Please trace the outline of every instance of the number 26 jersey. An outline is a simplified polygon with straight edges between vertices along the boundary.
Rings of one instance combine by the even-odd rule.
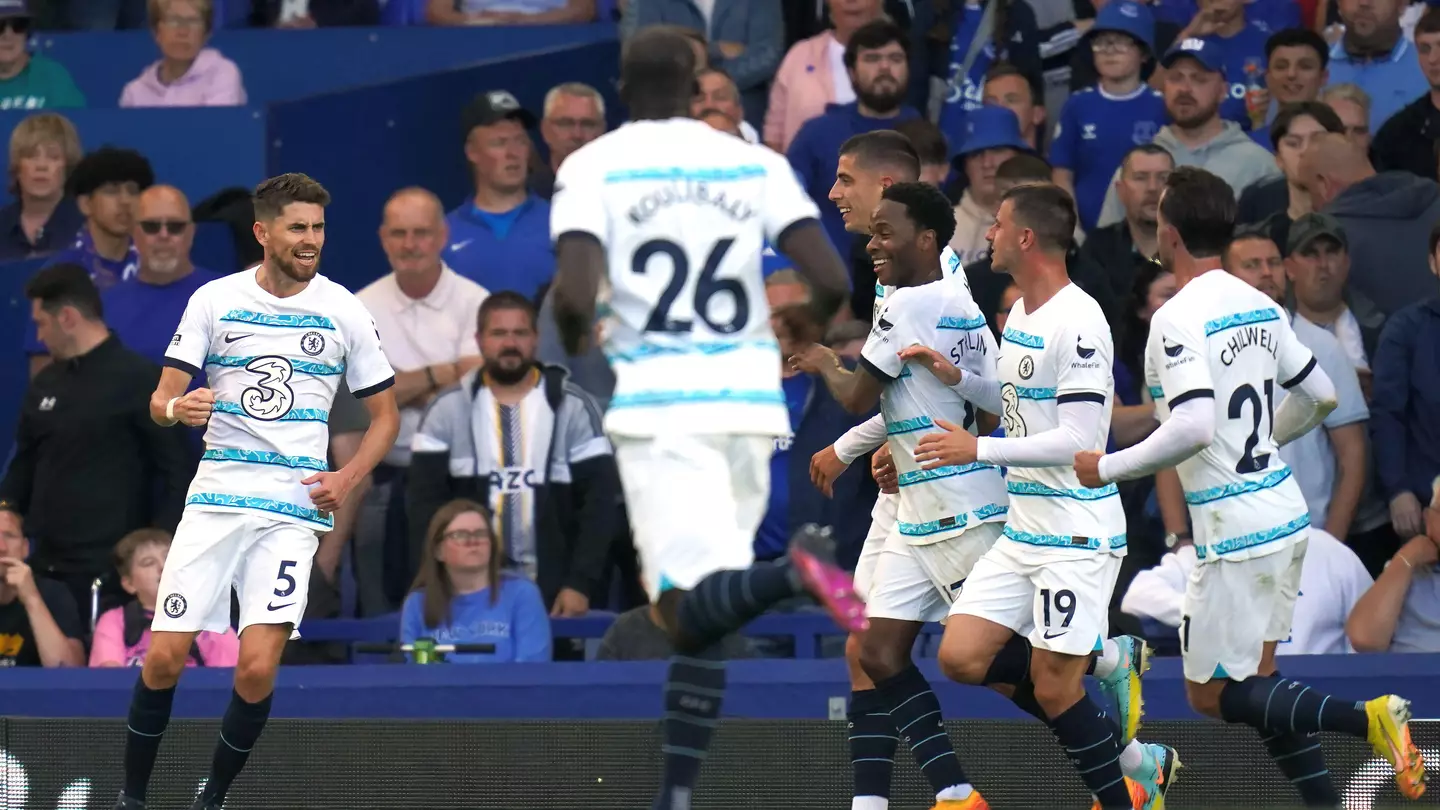
[[[328,468],[328,418],[342,374],[355,395],[362,398],[393,385],[394,373],[383,353],[371,315],[348,290],[318,274],[296,295],[279,299],[258,286],[255,267],[207,283],[193,294],[165,356],[165,364],[199,378],[202,371],[216,401],[205,435],[205,452],[187,496],[187,510],[253,513],[326,531],[333,526],[333,516],[319,514],[301,480]]]
[[[620,436],[649,437],[667,433],[785,436],[792,431],[781,385],[781,357],[771,326],[762,273],[762,252],[767,242],[778,247],[787,228],[820,216],[783,156],[686,118],[630,122],[586,145],[568,157],[558,172],[551,210],[551,239],[572,235],[593,236],[605,250],[608,268],[600,299],[604,349],[616,375],[615,391],[604,419],[607,432]]]
[[[1153,315],[1145,356],[1147,386],[1161,422],[1168,420],[1171,408],[1198,397],[1214,398],[1215,430],[1213,443],[1176,466],[1192,521],[1196,554],[1202,562],[1216,559],[1239,560],[1279,552],[1304,539],[1309,522],[1308,508],[1291,470],[1280,457],[1272,434],[1277,385],[1289,389],[1315,369],[1314,355],[1295,337],[1288,315],[1267,296],[1222,270],[1211,270],[1190,281]]]

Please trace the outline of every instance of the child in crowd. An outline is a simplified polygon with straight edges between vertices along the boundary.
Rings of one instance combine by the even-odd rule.
[[[124,589],[136,598],[124,606],[112,609],[101,615],[95,628],[89,663],[91,667],[141,666],[150,641],[150,625],[156,606],[161,575],[172,539],[169,533],[158,529],[140,529],[129,533],[119,541],[114,552],[114,561]],[[224,633],[200,632],[192,645],[187,666],[234,667],[238,659],[239,640],[234,630],[228,628]]]

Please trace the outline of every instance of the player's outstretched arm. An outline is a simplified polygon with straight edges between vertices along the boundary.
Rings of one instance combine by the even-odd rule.
[[[829,323],[849,293],[848,270],[818,220],[806,219],[793,224],[779,236],[778,248],[794,262],[796,268],[811,285],[811,305],[818,323]]]
[[[1108,455],[1093,451],[1076,453],[1074,464],[1078,477],[1085,486],[1098,487],[1110,482],[1145,477],[1167,467],[1171,467],[1200,452],[1213,441],[1215,428],[1215,405],[1213,396],[1196,396],[1172,408],[1170,418],[1142,441],[1130,447]]]
[[[556,324],[564,347],[571,356],[579,356],[588,347],[584,344],[592,333],[601,280],[605,275],[607,262],[603,246],[593,235],[582,232],[570,232],[561,235],[556,244],[556,256],[557,270],[555,278],[554,309]]]
[[[214,396],[210,389],[202,388],[186,392],[193,378],[191,374],[174,367],[168,366],[163,368],[160,380],[149,402],[150,417],[156,424],[166,427],[179,423],[194,427],[206,425],[213,410]]]
[[[874,409],[879,403],[884,383],[863,358],[854,372],[845,369],[836,353],[827,347],[817,344],[813,344],[789,358],[792,366],[807,373],[821,376],[832,395],[847,412],[854,414],[864,414]]]

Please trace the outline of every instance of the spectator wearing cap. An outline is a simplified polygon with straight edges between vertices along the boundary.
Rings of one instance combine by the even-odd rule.
[[[526,188],[531,142],[526,130],[534,127],[537,121],[508,91],[498,90],[478,94],[462,112],[465,156],[472,170],[475,194],[446,216],[451,237],[443,258],[453,270],[490,291],[510,290],[534,301],[542,287],[548,285],[554,274],[554,257],[549,236],[550,204]]]
[[[1246,223],[1262,223],[1284,256],[1289,252],[1289,229],[1292,222],[1312,210],[1312,200],[1300,173],[1301,161],[1306,150],[1315,139],[1326,133],[1343,133],[1343,123],[1330,107],[1316,100],[1283,105],[1278,115],[1266,130],[1271,138],[1276,162],[1283,176],[1249,186],[1241,195],[1239,205],[1239,221]]]
[[[432,25],[444,26],[537,25],[575,24],[593,22],[596,16],[596,0],[429,0],[426,9],[426,19]]]
[[[1416,25],[1414,43],[1420,66],[1429,89],[1383,124],[1374,138],[1371,154],[1377,170],[1405,170],[1430,180],[1440,180],[1440,166],[1437,162],[1437,150],[1440,146],[1440,7],[1430,5]]]
[[[141,193],[137,202],[134,243],[139,259],[137,275],[108,288],[102,295],[107,323],[124,345],[158,365],[162,364],[165,353],[192,294],[206,283],[220,278],[220,274],[194,266],[190,254],[195,234],[189,201],[179,189],[166,185],[154,185]]]
[[[1305,322],[1308,326],[1325,331],[1334,336],[1344,351],[1351,366],[1364,378],[1370,377],[1369,361],[1358,321],[1346,303],[1347,283],[1351,267],[1345,230],[1333,216],[1319,212],[1309,212],[1297,218],[1287,230],[1288,244],[1286,271],[1295,303],[1295,323]]]
[[[85,268],[97,287],[103,291],[136,275],[141,260],[133,241],[138,196],[153,184],[154,176],[148,160],[138,152],[106,146],[82,158],[69,179],[70,189],[85,220],[69,248],[53,255],[46,265],[75,264]],[[28,329],[25,345],[32,379],[50,360],[37,331]]]
[[[31,53],[28,48],[33,17],[30,12],[27,0],[0,0],[0,110],[33,110],[45,108],[73,108],[86,106],[85,98],[66,69],[59,63],[45,56]]]
[[[638,30],[656,24],[668,24],[703,32],[707,57],[706,64],[724,69],[740,90],[746,119],[754,126],[762,125],[767,99],[767,86],[774,76],[784,54],[784,28],[780,5],[776,0],[726,0],[695,3],[691,0],[635,0],[627,5],[620,23],[621,41],[626,41]]]
[[[1401,0],[1338,0],[1339,14],[1345,25],[1343,35],[1330,47],[1330,84],[1352,83],[1364,90],[1371,100],[1369,122],[1371,133],[1377,132],[1390,117],[1428,89],[1425,73],[1421,71],[1416,44],[1404,38],[1400,18],[1406,4]]]
[[[568,82],[552,87],[544,98],[544,110],[539,129],[548,150],[548,160],[544,165],[535,160],[529,182],[532,192],[548,201],[553,194],[555,176],[564,160],[581,147],[605,133],[606,125],[604,99],[596,89],[584,83]]]
[[[963,263],[968,264],[988,254],[989,247],[985,235],[993,223],[1000,200],[996,185],[996,172],[1001,165],[1015,155],[1033,151],[1022,137],[1018,120],[1012,111],[1003,107],[983,106],[969,114],[965,123],[967,134],[954,160],[955,168],[964,176],[965,188],[955,209],[956,231],[949,244]]]
[[[856,102],[829,105],[825,113],[805,123],[790,144],[786,156],[813,200],[825,200],[835,180],[839,149],[852,136],[891,127],[900,121],[921,116],[919,112],[904,104],[909,78],[908,37],[896,24],[882,20],[864,25],[852,35],[846,47],[844,61],[856,93]],[[841,255],[848,255],[852,239],[846,232],[840,212],[835,206],[821,206],[821,221]]]
[[[764,143],[784,153],[803,124],[820,115],[832,104],[848,104],[857,98],[843,57],[852,35],[864,25],[883,18],[883,3],[879,0],[831,0],[828,4],[831,27],[794,44],[784,56],[772,82],[763,128]]]
[[[749,143],[760,143],[760,137],[754,127],[744,120],[744,111],[741,105],[739,91],[730,77],[723,69],[715,67],[705,67],[697,74],[698,92],[692,104],[692,115],[703,120],[717,113],[730,120],[730,124],[721,131],[733,131]]]
[[[1270,126],[1283,105],[1315,101],[1328,79],[1328,47],[1323,38],[1313,31],[1299,28],[1292,28],[1279,31],[1271,35],[1265,44],[1266,67],[1265,76],[1267,113],[1265,126],[1251,129],[1251,137],[1265,149],[1275,149],[1269,131]]]
[[[1301,161],[1302,184],[1309,191],[1313,208],[1332,215],[1345,228],[1352,265],[1349,281],[1352,309],[1364,328],[1376,328],[1380,321],[1412,303],[1432,296],[1436,290],[1426,246],[1431,224],[1440,219],[1440,186],[1434,181],[1403,171],[1376,172],[1366,153],[1344,136],[1325,134],[1311,142]]]
[[[1271,30],[1265,23],[1250,19],[1247,4],[1242,0],[1200,0],[1200,11],[1177,37],[1177,42],[1198,38],[1216,47],[1228,87],[1220,107],[1220,114],[1223,119],[1241,124],[1244,129],[1252,128],[1252,121],[1247,111],[1246,92],[1250,80],[1263,81],[1266,65],[1266,46]]]
[[[1155,142],[1171,153],[1177,166],[1197,166],[1221,177],[1240,195],[1248,187],[1280,173],[1271,154],[1253,142],[1237,123],[1223,119],[1218,110],[1228,91],[1225,75],[1226,69],[1219,45],[1209,40],[1191,37],[1183,40],[1167,52],[1160,63],[1165,68],[1163,93],[1167,113],[1171,122],[1157,133]],[[1104,226],[1123,219],[1123,210],[1112,186],[1108,191],[1098,224]]]
[[[248,101],[239,67],[216,49],[205,47],[213,27],[214,11],[212,0],[148,0],[147,6],[152,34],[161,53],[161,59],[144,69],[139,76],[124,87],[119,102],[120,107],[174,107],[243,106]]]
[[[1162,95],[1141,81],[1143,66],[1153,59],[1153,19],[1147,6],[1128,0],[1118,0],[1103,7],[1087,37],[1099,83],[1067,98],[1050,144],[1050,159],[1055,167],[1054,182],[1072,193],[1076,201],[1081,227],[1088,232],[1095,226],[1111,179],[1132,147],[1151,142],[1165,121],[1165,105]]]
[[[65,194],[67,180],[81,157],[81,145],[76,130],[69,120],[57,113],[45,112],[31,115],[19,123],[11,133],[9,151],[9,193],[14,201],[0,209],[0,261],[10,261],[46,255],[69,245],[85,220],[73,198]]]

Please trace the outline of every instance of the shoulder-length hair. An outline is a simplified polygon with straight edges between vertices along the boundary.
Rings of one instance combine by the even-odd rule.
[[[458,516],[472,512],[481,515],[490,534],[490,548],[488,572],[489,599],[492,605],[498,601],[503,555],[503,541],[495,534],[489,510],[477,502],[466,499],[454,499],[438,509],[429,524],[416,578],[410,590],[424,594],[424,620],[427,627],[437,628],[451,622],[455,589],[446,566],[438,557],[449,524]]]

